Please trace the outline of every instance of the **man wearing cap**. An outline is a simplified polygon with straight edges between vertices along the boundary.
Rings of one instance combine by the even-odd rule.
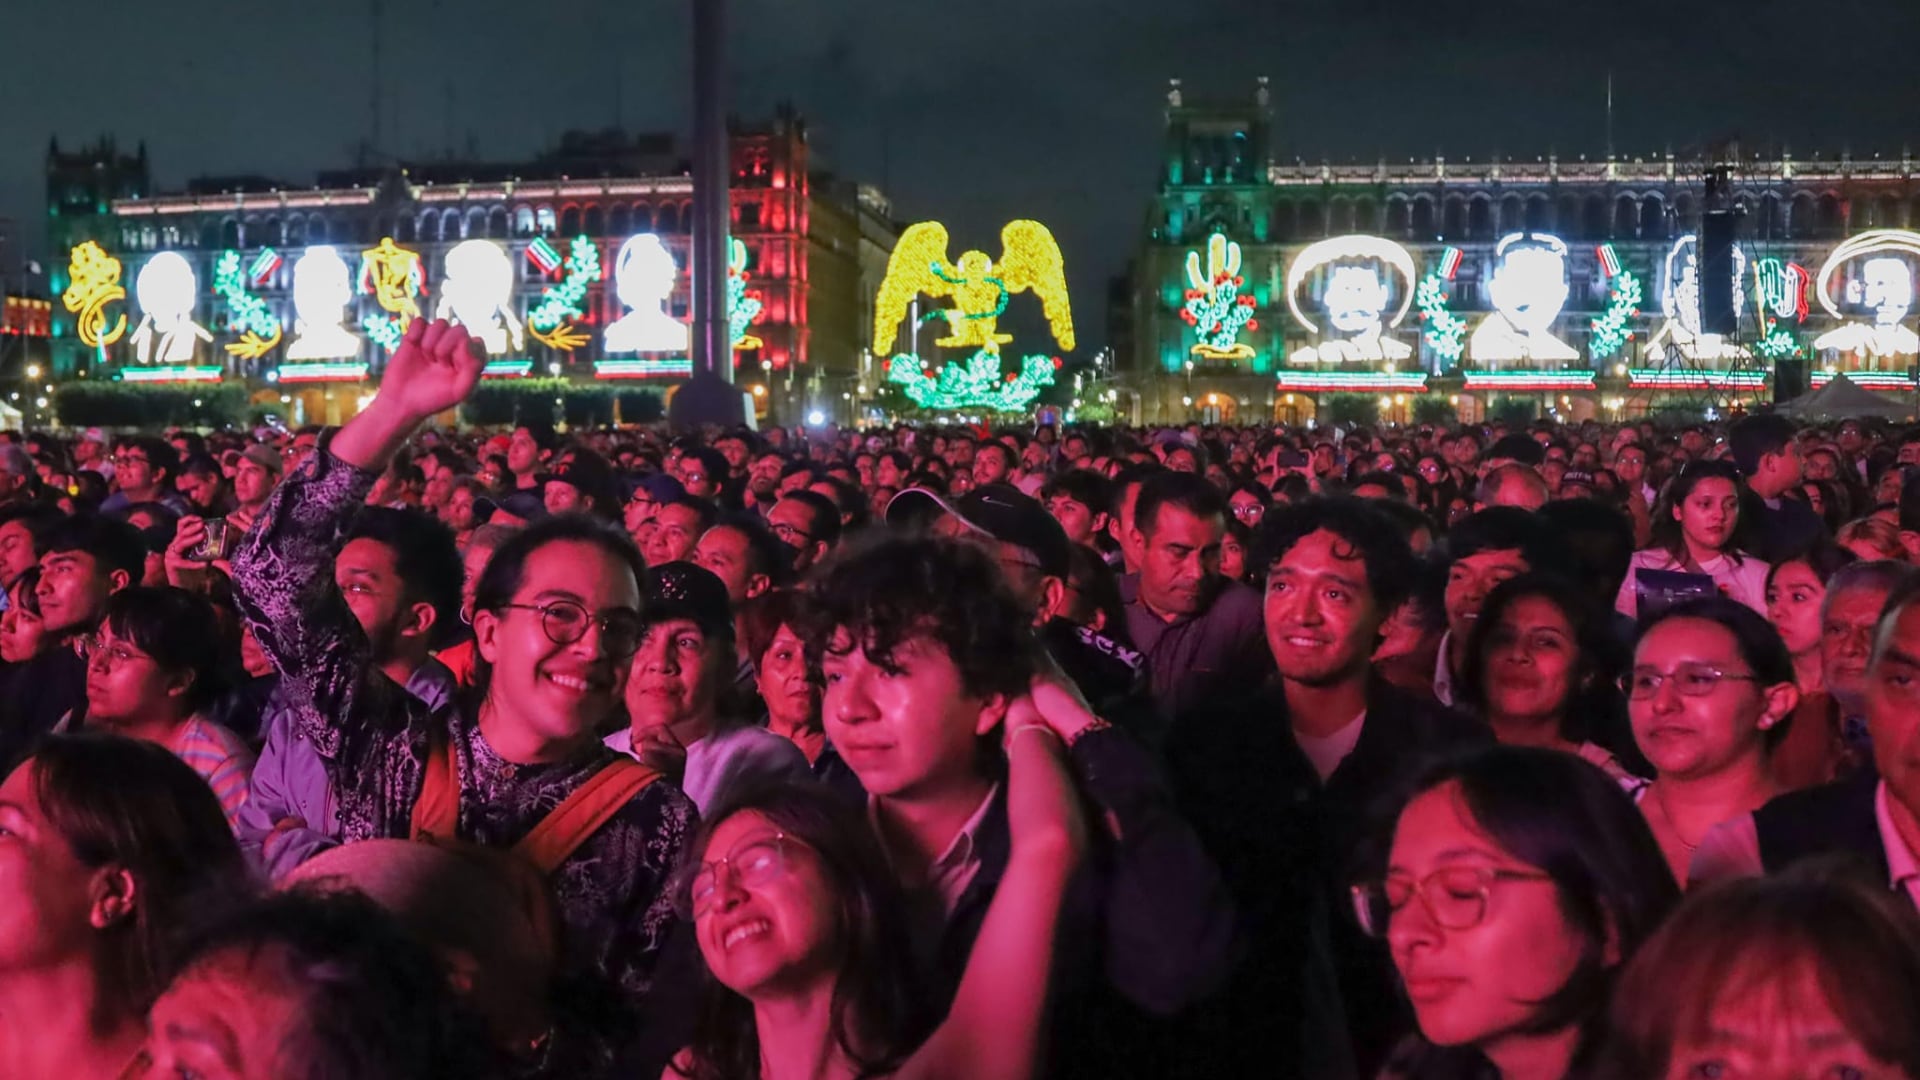
[[[569,452],[549,476],[542,491],[545,509],[549,513],[584,512],[609,520],[613,518],[617,503],[615,478],[611,467],[604,457],[590,449],[579,448]]]
[[[15,443],[0,444],[0,507],[24,504],[32,499],[37,481],[37,470],[32,459],[23,448]]]
[[[685,496],[684,488],[678,480],[663,473],[652,473],[640,477],[634,484],[624,508],[623,523],[626,530],[640,549],[644,551],[648,539],[658,526],[656,518],[659,508],[663,505],[677,501]]]
[[[76,472],[86,470],[94,471],[111,483],[114,473],[112,464],[108,456],[108,438],[102,429],[94,427],[85,430],[72,448]]]
[[[605,746],[638,759],[677,783],[702,813],[718,803],[730,788],[744,781],[808,780],[811,774],[807,760],[794,743],[737,716],[722,715],[722,704],[735,677],[734,621],[725,585],[713,574],[689,562],[674,562],[649,568],[641,611],[645,626],[640,647],[633,657],[624,695],[630,726],[605,738]]]
[[[236,467],[233,482],[233,494],[236,505],[227,518],[229,528],[244,531],[250,528],[268,501],[282,474],[282,457],[270,446],[256,442],[247,447]]]

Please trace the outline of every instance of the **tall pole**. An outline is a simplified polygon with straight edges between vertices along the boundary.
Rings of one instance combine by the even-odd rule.
[[[707,424],[737,424],[744,418],[744,403],[733,385],[733,359],[726,306],[727,245],[729,222],[729,160],[725,102],[725,45],[726,21],[725,0],[691,0],[693,19],[693,235],[690,272],[693,298],[692,377],[675,393],[669,413],[673,427],[684,429]]]

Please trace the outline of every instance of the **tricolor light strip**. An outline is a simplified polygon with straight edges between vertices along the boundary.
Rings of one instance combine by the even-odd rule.
[[[1618,277],[1622,270],[1622,265],[1613,245],[1609,243],[1597,246],[1595,250],[1607,277]]]
[[[536,238],[526,250],[526,257],[545,275],[552,275],[563,263],[562,256],[543,238]]]
[[[333,381],[360,381],[365,379],[368,371],[368,364],[364,362],[313,362],[283,364],[277,370],[277,381],[283,383]]]
[[[282,257],[270,247],[263,250],[250,266],[249,274],[252,284],[257,287],[263,285],[267,280],[283,263]]]
[[[1764,371],[1702,371],[1634,369],[1629,371],[1629,381],[1631,386],[1667,389],[1757,389],[1764,386],[1767,376]]]
[[[1419,392],[1425,389],[1427,375],[1422,372],[1397,372],[1391,373],[1290,371],[1281,373],[1277,380],[1277,388],[1284,391],[1313,392],[1320,391],[1390,393]]]
[[[164,365],[151,367],[129,367],[122,370],[120,375],[121,381],[134,382],[217,382],[221,380],[222,370],[219,366],[197,365]]]
[[[605,379],[691,376],[692,369],[691,360],[687,356],[661,359],[634,359],[602,360],[595,363],[596,377]]]
[[[1879,390],[1895,390],[1912,391],[1916,385],[1915,380],[1904,374],[1891,372],[1867,372],[1849,371],[1844,373],[1849,381],[1863,388]],[[1823,386],[1832,381],[1834,374],[1823,370],[1812,373],[1811,384],[1816,388]]]
[[[1594,390],[1595,371],[1590,370],[1568,370],[1558,371],[1501,371],[1465,372],[1465,388],[1472,390],[1540,391]]]
[[[521,360],[502,360],[490,361],[483,368],[481,377],[525,377],[532,368],[532,360],[523,359]]]
[[[1439,273],[1445,280],[1453,281],[1463,258],[1462,250],[1448,245],[1443,251],[1439,263]]]

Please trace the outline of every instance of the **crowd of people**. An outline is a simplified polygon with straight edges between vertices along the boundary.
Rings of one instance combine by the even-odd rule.
[[[858,1078],[1187,1077],[1920,1079],[1920,429],[1754,415],[1674,430],[1643,422],[1385,428],[936,426],[556,432],[536,421],[499,433],[438,426],[474,387],[483,358],[462,330],[416,321],[369,405],[339,430],[5,435],[0,462],[0,1076],[25,1080],[503,1077]]]

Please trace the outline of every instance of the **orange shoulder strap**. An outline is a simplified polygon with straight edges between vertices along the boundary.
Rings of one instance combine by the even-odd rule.
[[[514,852],[533,864],[544,877],[550,875],[575,851],[619,810],[660,777],[660,773],[622,756],[588,779],[542,820],[513,847]]]
[[[413,806],[410,825],[410,840],[430,842],[455,840],[457,832],[459,785],[452,756],[445,736],[437,732],[430,740],[429,754],[424,770],[421,790]]]

